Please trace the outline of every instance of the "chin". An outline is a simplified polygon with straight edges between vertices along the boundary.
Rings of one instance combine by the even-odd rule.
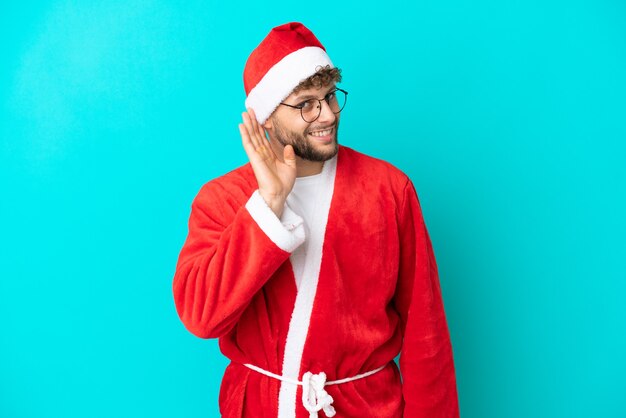
[[[320,140],[315,140],[305,132],[299,133],[285,131],[276,121],[275,126],[274,138],[284,146],[288,144],[293,146],[295,155],[304,160],[322,162],[326,161],[334,157],[338,151],[338,139],[337,135],[338,123],[335,127],[335,131],[332,139],[327,142]]]
[[[335,138],[334,140],[327,144],[311,144],[306,151],[304,150],[299,150],[301,158],[312,161],[319,161],[321,162],[326,161],[332,158],[337,154],[338,150],[338,144]],[[296,152],[297,156],[299,153]]]

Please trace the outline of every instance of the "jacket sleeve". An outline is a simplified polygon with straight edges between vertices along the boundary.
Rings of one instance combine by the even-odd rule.
[[[305,232],[302,218],[285,205],[280,220],[264,201],[258,190],[254,191],[247,202],[236,206],[221,187],[209,182],[199,192],[191,206],[188,235],[179,256],[173,281],[173,292],[177,313],[188,331],[201,338],[217,338],[227,333],[236,323],[254,296],[289,256],[305,239]]]
[[[416,192],[412,183],[409,179],[404,188],[399,218],[400,238],[400,263],[398,283],[395,298],[395,306],[400,314],[403,337],[403,343],[399,363],[403,382],[404,418],[457,418],[459,414],[457,390],[452,348],[444,310],[436,262],[430,238],[425,224]]]

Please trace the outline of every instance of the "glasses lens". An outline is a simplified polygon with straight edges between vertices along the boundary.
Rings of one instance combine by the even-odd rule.
[[[306,122],[310,123],[316,120],[321,115],[321,102],[316,99],[310,99],[303,103],[301,110],[302,117]],[[334,90],[326,95],[324,99],[328,104],[332,112],[336,114],[340,113],[345,106],[347,98],[347,96],[345,92],[341,90]]]
[[[307,122],[312,122],[316,120],[319,116],[321,112],[321,109],[319,101],[315,99],[310,99],[303,103],[303,107],[301,109],[302,118]]]
[[[343,91],[339,90],[335,90],[334,92],[329,93],[327,100],[329,105],[331,109],[334,113],[338,113],[342,110],[345,105],[346,101],[346,95]]]

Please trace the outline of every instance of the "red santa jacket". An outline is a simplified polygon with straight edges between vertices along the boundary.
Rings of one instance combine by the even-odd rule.
[[[335,158],[324,163],[321,196],[307,237],[301,217],[289,207],[289,199],[279,220],[260,197],[257,182],[249,163],[205,184],[192,203],[188,236],[180,253],[172,286],[177,313],[188,330],[200,338],[219,338],[220,349],[231,361],[224,374],[219,398],[220,410],[223,417],[310,417],[301,400],[303,387],[266,376],[243,365],[248,363],[277,375],[301,381],[306,372],[326,374],[327,382],[348,378],[385,366],[381,371],[360,379],[323,388],[332,396],[336,417],[409,418],[451,418],[459,416],[453,353],[443,305],[435,257],[415,189],[409,178],[393,165],[341,145]],[[307,250],[296,257],[297,249],[306,242]],[[392,360],[400,353],[400,371]],[[297,285],[294,271],[301,272]]]

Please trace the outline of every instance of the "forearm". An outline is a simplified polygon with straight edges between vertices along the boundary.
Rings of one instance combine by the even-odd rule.
[[[305,240],[302,219],[285,207],[282,220],[278,218],[262,199],[256,191],[244,206],[239,209],[225,227],[214,221],[204,200],[198,198],[192,207],[188,237],[180,254],[173,285],[174,298],[179,316],[190,332],[202,338],[213,338],[221,336],[231,329],[255,295],[273,274],[288,258],[291,252]]]

